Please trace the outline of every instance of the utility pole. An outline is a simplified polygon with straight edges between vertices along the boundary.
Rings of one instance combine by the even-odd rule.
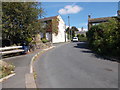
[[[66,23],[65,26],[65,33],[64,31],[65,35],[65,43],[66,41]]]
[[[69,41],[71,37],[70,36],[70,17],[68,15],[68,20],[69,32]]]

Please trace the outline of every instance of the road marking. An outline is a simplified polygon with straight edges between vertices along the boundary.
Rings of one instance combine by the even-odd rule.
[[[56,46],[53,46],[45,49],[43,49],[43,51],[38,52],[36,55],[35,54],[31,60],[30,65],[30,73],[33,73],[33,63],[35,58],[42,53],[42,52],[47,51],[55,47]]]

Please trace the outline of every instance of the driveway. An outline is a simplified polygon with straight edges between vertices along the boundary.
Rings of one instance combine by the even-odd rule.
[[[30,63],[32,58],[36,53],[40,51],[41,50],[38,50],[29,54],[18,56],[13,57],[4,59],[6,62],[9,62],[13,64],[14,66],[15,64],[15,74],[16,72],[15,76],[13,76],[3,82],[2,83],[2,88],[25,88],[26,87],[25,80],[25,75],[28,73],[30,73]]]

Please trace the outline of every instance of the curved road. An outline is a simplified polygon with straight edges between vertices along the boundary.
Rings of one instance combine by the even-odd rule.
[[[38,88],[117,88],[118,86],[118,63],[100,58],[96,56],[87,48],[87,44],[85,43],[79,42],[75,43],[64,44],[56,45],[56,48],[53,49],[45,53],[41,56],[36,61],[34,65],[37,76],[36,83]]]

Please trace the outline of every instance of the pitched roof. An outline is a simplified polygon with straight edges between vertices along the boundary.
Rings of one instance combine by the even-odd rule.
[[[54,16],[50,17],[39,19],[41,21],[46,21],[51,20],[56,18],[58,16]]]

